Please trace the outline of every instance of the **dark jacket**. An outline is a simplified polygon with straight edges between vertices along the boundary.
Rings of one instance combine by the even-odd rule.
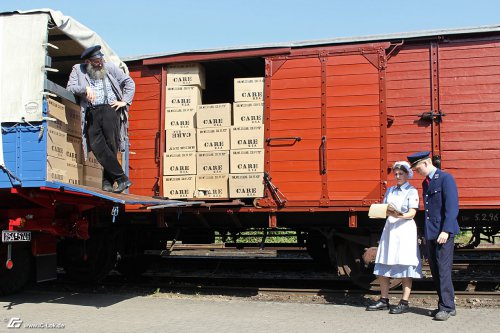
[[[428,187],[424,179],[423,186],[423,198],[425,210],[424,235],[426,240],[436,240],[440,232],[448,232],[450,237],[454,237],[460,231],[457,219],[459,211],[458,192],[456,184],[453,176],[439,169],[437,169]]]
[[[121,152],[125,151],[125,145],[127,137],[128,121],[128,108],[132,101],[135,91],[135,84],[131,77],[123,72],[124,71],[112,63],[106,62],[104,65],[108,72],[108,79],[110,80],[112,88],[119,101],[123,101],[128,104],[120,113],[120,137],[119,148]],[[86,110],[88,105],[86,94],[86,87],[90,85],[90,78],[87,73],[85,64],[78,64],[73,66],[67,86],[68,90],[79,97],[82,115],[82,142],[85,161],[87,157],[89,149],[87,142]]]

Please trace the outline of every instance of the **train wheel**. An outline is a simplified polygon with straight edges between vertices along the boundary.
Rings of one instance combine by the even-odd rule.
[[[116,260],[116,252],[114,239],[114,235],[105,231],[94,234],[86,241],[78,240],[66,240],[61,243],[58,253],[62,259],[61,266],[64,268],[69,279],[81,282],[95,283],[103,279],[111,270],[115,266]]]
[[[320,231],[312,230],[308,232],[306,240],[306,248],[308,253],[312,258],[320,267],[325,268],[330,268],[333,266],[332,261],[330,258],[327,239]]]
[[[377,278],[373,273],[373,263],[365,263],[366,258],[362,258],[366,250],[364,246],[341,238],[336,238],[335,240],[337,257],[337,262],[339,273],[350,277],[354,284],[364,289],[376,291],[380,289]],[[401,284],[401,279],[391,279],[390,284],[390,289],[395,288]]]
[[[1,244],[0,249],[0,296],[13,294],[22,290],[29,281],[31,277],[32,267],[32,255],[29,247],[25,247],[13,246],[12,253],[12,259],[13,265],[11,269],[7,269],[6,265],[7,255],[7,244]]]
[[[349,276],[354,284],[364,289],[371,289],[375,278],[372,272],[365,267],[362,257],[364,248],[360,245],[337,237],[336,242],[337,263],[340,275]]]

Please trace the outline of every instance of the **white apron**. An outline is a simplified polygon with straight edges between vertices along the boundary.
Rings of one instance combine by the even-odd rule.
[[[380,239],[375,262],[388,265],[400,265],[417,266],[419,262],[418,256],[417,235],[417,228],[414,220],[399,218],[388,216]],[[399,211],[407,198],[409,189],[399,191],[395,193],[392,188],[387,198],[387,203],[392,203]]]

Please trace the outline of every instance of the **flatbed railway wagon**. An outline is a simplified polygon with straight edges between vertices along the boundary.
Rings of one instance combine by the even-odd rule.
[[[127,194],[117,194],[101,191],[99,178],[101,171],[98,165],[85,165],[81,158],[81,128],[80,111],[74,96],[64,89],[73,65],[80,62],[79,56],[84,49],[94,44],[102,44],[107,61],[114,62],[126,71],[126,66],[96,33],[72,19],[52,10],[0,13],[0,120],[1,124],[0,147],[0,227],[2,231],[2,241],[0,245],[0,295],[17,292],[33,277],[39,282],[57,278],[57,266],[63,267],[70,276],[88,281],[98,279],[107,274],[114,265],[117,251],[122,253],[122,270],[130,269],[126,254],[127,237],[115,227],[119,225],[128,228],[124,211],[125,203],[141,207],[145,205],[176,204],[172,201],[161,200],[146,196]],[[125,153],[121,162],[127,164]]]
[[[250,228],[290,228],[304,237],[308,251],[316,260],[337,265],[340,272],[364,283],[372,278],[368,257],[363,258],[366,249],[377,245],[384,220],[368,220],[367,211],[371,204],[381,201],[387,188],[393,184],[391,165],[416,151],[431,150],[435,164],[454,175],[459,189],[460,208],[459,223],[463,229],[473,230],[474,238],[471,243],[476,245],[482,235],[493,237],[499,232],[500,180],[498,162],[500,154],[500,28],[494,26],[466,29],[446,30],[235,48],[218,49],[134,57],[125,59],[137,87],[136,97],[130,112],[130,176],[136,185],[131,189],[135,194],[164,197],[179,196],[179,187],[194,198],[185,200],[205,200],[204,204],[181,209],[160,209],[165,227],[180,230],[180,239],[211,242],[214,230],[228,236]],[[226,123],[230,128],[230,145],[219,145],[230,151],[229,194],[211,197],[200,174],[213,172],[198,168],[207,144],[203,131],[207,124],[216,129],[217,121],[207,121],[207,107],[232,103],[232,123]],[[173,132],[183,135],[183,122],[173,113],[197,110],[195,126],[197,136],[198,170],[186,173],[196,177],[195,185],[180,186],[172,176],[188,162],[190,154],[183,155],[185,160],[172,168],[178,156],[170,155],[174,139]],[[263,158],[255,157],[254,164],[263,163],[259,180],[264,189],[237,193],[237,185],[232,184],[234,150],[249,142],[255,142],[263,151]],[[238,111],[241,101],[262,103],[261,114],[252,116]],[[243,122],[249,126],[263,126],[262,134],[243,136],[238,132]],[[241,86],[241,82],[260,82],[264,85],[258,92]],[[196,95],[185,96],[176,92],[183,89],[195,89]],[[417,174],[411,182],[421,191],[421,177]],[[212,193],[225,193],[216,184]],[[422,212],[417,215],[418,224],[422,227]],[[224,132],[219,130],[217,138],[223,141]],[[216,141],[208,145],[217,150]]]

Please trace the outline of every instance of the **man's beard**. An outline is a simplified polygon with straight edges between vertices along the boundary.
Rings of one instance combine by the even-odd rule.
[[[107,74],[107,71],[104,66],[100,68],[96,68],[92,66],[93,65],[89,63],[88,65],[87,63],[87,72],[90,78],[94,80],[100,80],[105,78]]]

